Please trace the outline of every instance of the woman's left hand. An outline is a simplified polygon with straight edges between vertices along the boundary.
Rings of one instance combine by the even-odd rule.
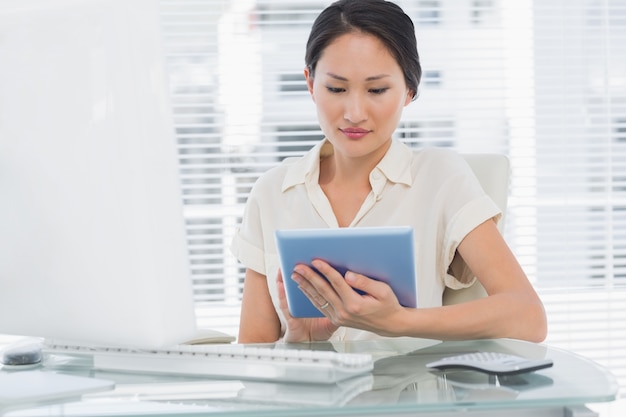
[[[300,264],[295,267],[292,277],[315,306],[326,306],[320,310],[334,325],[356,328],[373,332],[385,336],[393,336],[398,333],[394,330],[399,324],[405,308],[401,306],[391,288],[387,284],[350,271],[343,276],[329,264],[321,260],[313,260],[312,265],[319,273],[306,265]],[[366,294],[360,294],[354,290],[360,290]]]
[[[283,339],[286,342],[297,342],[320,341],[328,340],[337,329],[326,317],[318,318],[296,318],[292,317],[288,307],[282,274],[279,269],[277,280],[277,284],[279,303],[280,308],[286,320],[286,330]]]

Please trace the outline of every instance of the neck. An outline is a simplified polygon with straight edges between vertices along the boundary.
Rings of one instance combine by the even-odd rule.
[[[319,181],[321,185],[330,183],[343,184],[356,187],[363,186],[370,187],[369,176],[371,172],[384,156],[391,145],[391,140],[388,145],[379,149],[375,152],[361,157],[354,158],[336,153],[331,154],[320,161],[320,177]]]

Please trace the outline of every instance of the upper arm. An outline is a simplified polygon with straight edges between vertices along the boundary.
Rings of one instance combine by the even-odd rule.
[[[281,329],[280,320],[272,302],[267,282],[266,276],[253,270],[248,268],[246,269],[242,301],[238,343],[258,343],[273,342],[279,339]]]
[[[511,291],[523,291],[530,290],[534,293],[525,273],[497,228],[496,222],[490,219],[479,225],[462,240],[458,247],[458,252],[488,293],[489,294]]]

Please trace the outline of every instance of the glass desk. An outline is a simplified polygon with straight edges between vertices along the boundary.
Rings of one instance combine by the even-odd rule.
[[[614,401],[618,392],[618,384],[610,372],[597,364],[574,354],[547,346],[506,339],[463,342],[438,342],[416,339],[385,339],[387,340],[338,343],[316,343],[304,345],[286,345],[298,349],[332,349],[345,352],[371,353],[376,360],[373,372],[335,384],[323,385],[215,379],[175,375],[116,373],[92,369],[90,356],[48,355],[41,370],[112,380],[116,383],[114,389],[47,404],[21,404],[8,408],[0,406],[0,415],[13,416],[179,415],[242,416],[405,416],[424,415],[442,417],[466,415],[477,416],[500,416],[505,412],[508,417],[527,415],[532,412],[533,416],[591,416],[584,404]],[[424,364],[442,357],[476,351],[489,351],[510,353],[533,358],[550,358],[555,363],[553,367],[526,374],[506,377],[495,377],[472,371],[429,371]]]

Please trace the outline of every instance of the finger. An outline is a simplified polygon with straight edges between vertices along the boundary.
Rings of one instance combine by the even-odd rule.
[[[343,299],[348,299],[359,295],[355,292],[351,285],[349,285],[341,274],[329,264],[321,260],[314,260],[312,263],[313,267],[326,277],[327,281],[327,288],[330,288],[334,294]],[[333,296],[326,292],[322,288],[318,288],[321,295],[326,298]]]
[[[286,293],[285,289],[281,270],[279,268],[276,281],[277,285],[277,289],[279,301],[279,306],[285,317],[287,319],[291,318],[286,297]]]
[[[330,265],[322,260],[314,260],[312,263],[314,268],[326,276],[334,291],[343,302],[345,304],[352,302],[356,302],[364,297],[371,297],[378,300],[394,299],[397,303],[397,298],[389,285],[384,282],[373,279],[364,275],[349,271],[343,276]],[[320,290],[321,296],[329,300],[330,295]]]
[[[384,282],[373,279],[361,274],[350,271],[345,273],[345,280],[348,285],[354,289],[359,291],[379,300],[386,299],[390,297],[397,299],[390,286]]]
[[[318,289],[311,283],[307,277],[299,273],[294,271],[292,275],[292,279],[298,283],[299,288],[307,297],[319,310],[324,310],[320,308],[325,305],[324,309],[328,308],[328,299],[321,295]],[[324,281],[323,285],[329,286],[327,282],[319,277],[322,281]],[[314,274],[316,273],[310,271]]]

